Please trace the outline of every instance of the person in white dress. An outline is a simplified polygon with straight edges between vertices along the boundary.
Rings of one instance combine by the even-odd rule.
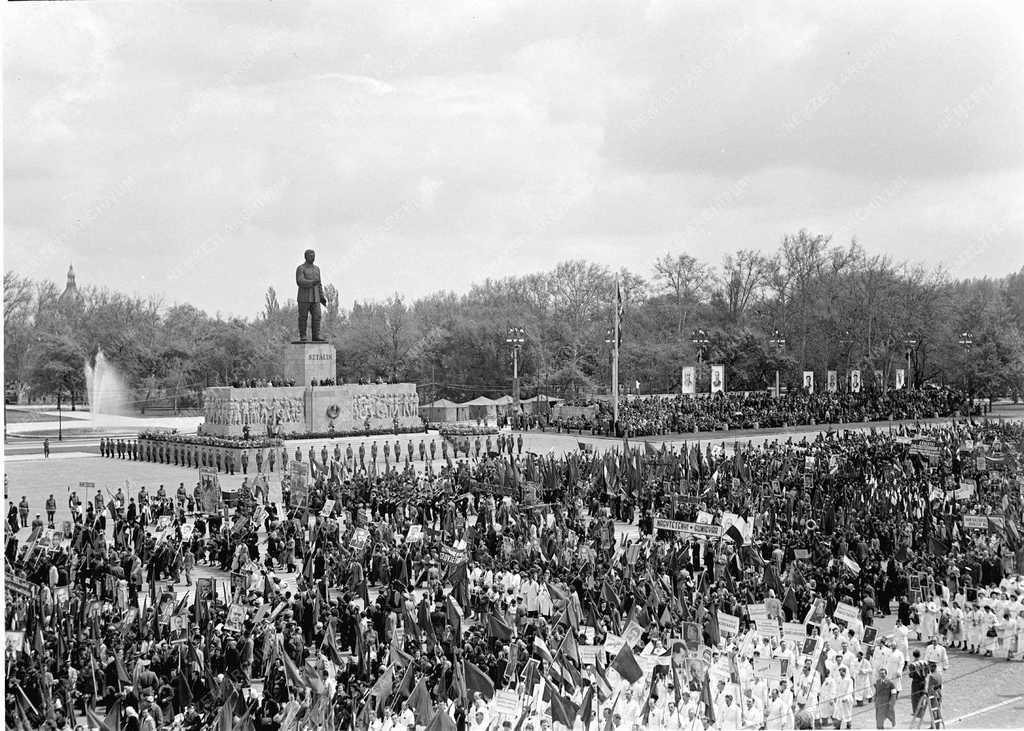
[[[986,657],[992,657],[998,648],[998,619],[992,610],[991,604],[986,603],[979,623],[982,629],[980,643],[980,652]]]
[[[935,662],[945,673],[949,668],[949,660],[947,651],[945,647],[937,642],[937,639],[933,637],[931,641],[924,651],[924,660],[927,662]]]
[[[857,655],[857,660],[853,671],[854,675],[854,698],[858,706],[862,706],[865,701],[870,701],[873,696],[873,668],[871,663],[868,659],[864,657],[864,652],[860,651]]]
[[[772,688],[769,700],[765,710],[765,726],[768,731],[781,731],[785,729],[791,729],[793,725],[787,725],[787,720],[791,714],[791,710],[787,705],[786,700],[780,695],[779,688]]]
[[[902,692],[903,669],[905,664],[905,654],[899,649],[894,647],[888,657],[885,666],[889,680],[895,685],[897,696]]]
[[[846,729],[852,728],[852,718],[854,699],[854,681],[845,665],[839,667],[839,674],[835,684],[835,705],[833,716],[839,724],[846,723]]]

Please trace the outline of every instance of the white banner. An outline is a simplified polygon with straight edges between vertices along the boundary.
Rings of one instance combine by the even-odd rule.
[[[838,390],[838,375],[836,370],[827,370],[827,389],[828,393],[836,393]]]
[[[696,377],[695,368],[692,366],[682,367],[681,386],[681,393],[691,395],[695,394],[696,382]]]
[[[719,610],[717,616],[720,634],[728,634],[734,637],[738,635],[740,623],[738,617],[727,614]]]
[[[906,373],[905,369],[897,369],[895,376],[895,390],[901,390],[905,388],[906,382]]]
[[[837,605],[833,615],[835,620],[841,620],[847,623],[848,625],[859,619],[859,613],[857,609],[851,605],[840,601]]]
[[[718,539],[723,535],[723,530],[722,526],[698,523],[678,521],[662,518],[654,518],[653,525],[654,530],[665,530],[692,534]]]
[[[965,515],[963,518],[963,525],[964,529],[978,529],[987,530],[988,526],[988,521],[986,516]]]
[[[725,365],[711,365],[711,376],[710,393],[712,394],[726,391],[725,377]]]
[[[803,371],[803,387],[806,392],[810,394],[814,393],[814,371]]]
[[[854,369],[849,373],[850,385],[850,391],[853,393],[861,393],[861,371],[858,369]]]

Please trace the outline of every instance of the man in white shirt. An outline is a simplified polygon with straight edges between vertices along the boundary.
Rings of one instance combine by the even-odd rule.
[[[894,647],[891,653],[886,660],[885,667],[889,680],[895,685],[897,698],[902,691],[903,670],[905,663],[905,657],[901,650]]]
[[[949,670],[949,663],[948,654],[944,646],[938,644],[937,639],[933,636],[929,644],[926,648],[924,654],[924,660],[927,662],[934,662],[944,671]]]
[[[716,724],[716,728],[722,731],[740,731],[742,724],[742,712],[738,705],[734,703],[732,691],[731,689],[724,692],[724,700],[715,710]]]

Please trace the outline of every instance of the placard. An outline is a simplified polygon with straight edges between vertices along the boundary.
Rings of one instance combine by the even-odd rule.
[[[444,566],[450,568],[455,566],[464,561],[466,557],[465,550],[447,546],[441,546],[440,563]]]
[[[416,524],[414,525],[410,525],[406,538],[406,543],[414,543],[422,541],[423,537],[423,530],[421,525]]]
[[[240,604],[232,603],[229,608],[224,624],[225,629],[235,632],[241,633],[243,629],[246,613],[244,606]]]
[[[783,622],[782,627],[782,639],[795,644],[800,647],[807,636],[806,626],[798,622]]]
[[[629,623],[629,624],[624,631],[622,638],[624,642],[632,648],[640,642],[643,634],[643,629],[639,623],[634,620]]]
[[[349,544],[353,549],[360,550],[365,548],[369,539],[369,533],[368,529],[360,527],[355,529]]]
[[[721,526],[709,525],[698,523],[671,520],[663,518],[655,518],[653,522],[653,528],[656,530],[665,530],[677,532],[681,532],[711,538],[721,538],[723,532]]]
[[[519,714],[519,702],[518,695],[515,691],[505,690],[496,690],[490,704],[491,708],[494,713],[512,718],[517,718]]]
[[[970,498],[976,493],[976,482],[973,480],[961,480],[958,487],[953,494],[954,498],[958,500],[965,500]]]
[[[22,578],[17,576],[9,570],[5,570],[5,589],[14,593],[29,598],[33,596],[36,585]]]
[[[333,513],[336,501],[333,499],[329,499],[325,501],[325,502],[320,512],[320,515],[328,519]]]
[[[199,489],[199,502],[197,509],[202,513],[209,515],[213,515],[218,513],[222,499],[221,491],[218,474],[216,470],[212,468],[200,468]]]
[[[82,489],[89,490],[95,489],[95,481],[80,481],[77,486]]]
[[[840,601],[837,605],[833,615],[834,620],[846,622],[847,626],[859,620],[859,611],[851,605]]]
[[[976,529],[987,530],[988,526],[988,521],[986,516],[966,515],[963,518],[963,525],[964,529]]]
[[[307,463],[294,460],[289,462],[289,471],[290,507],[302,507],[307,505],[309,496],[309,466]]]
[[[602,646],[596,645],[588,645],[580,644],[578,647],[581,665],[596,665],[598,653],[603,651]]]
[[[717,616],[720,633],[735,636],[739,634],[739,627],[740,623],[738,617],[725,613],[719,610]]]

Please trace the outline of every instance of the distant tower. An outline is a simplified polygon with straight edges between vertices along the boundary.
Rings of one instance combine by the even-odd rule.
[[[75,274],[72,266],[69,265],[66,287],[58,299],[58,307],[62,309],[67,308],[80,306],[82,302],[82,296],[77,287]]]

